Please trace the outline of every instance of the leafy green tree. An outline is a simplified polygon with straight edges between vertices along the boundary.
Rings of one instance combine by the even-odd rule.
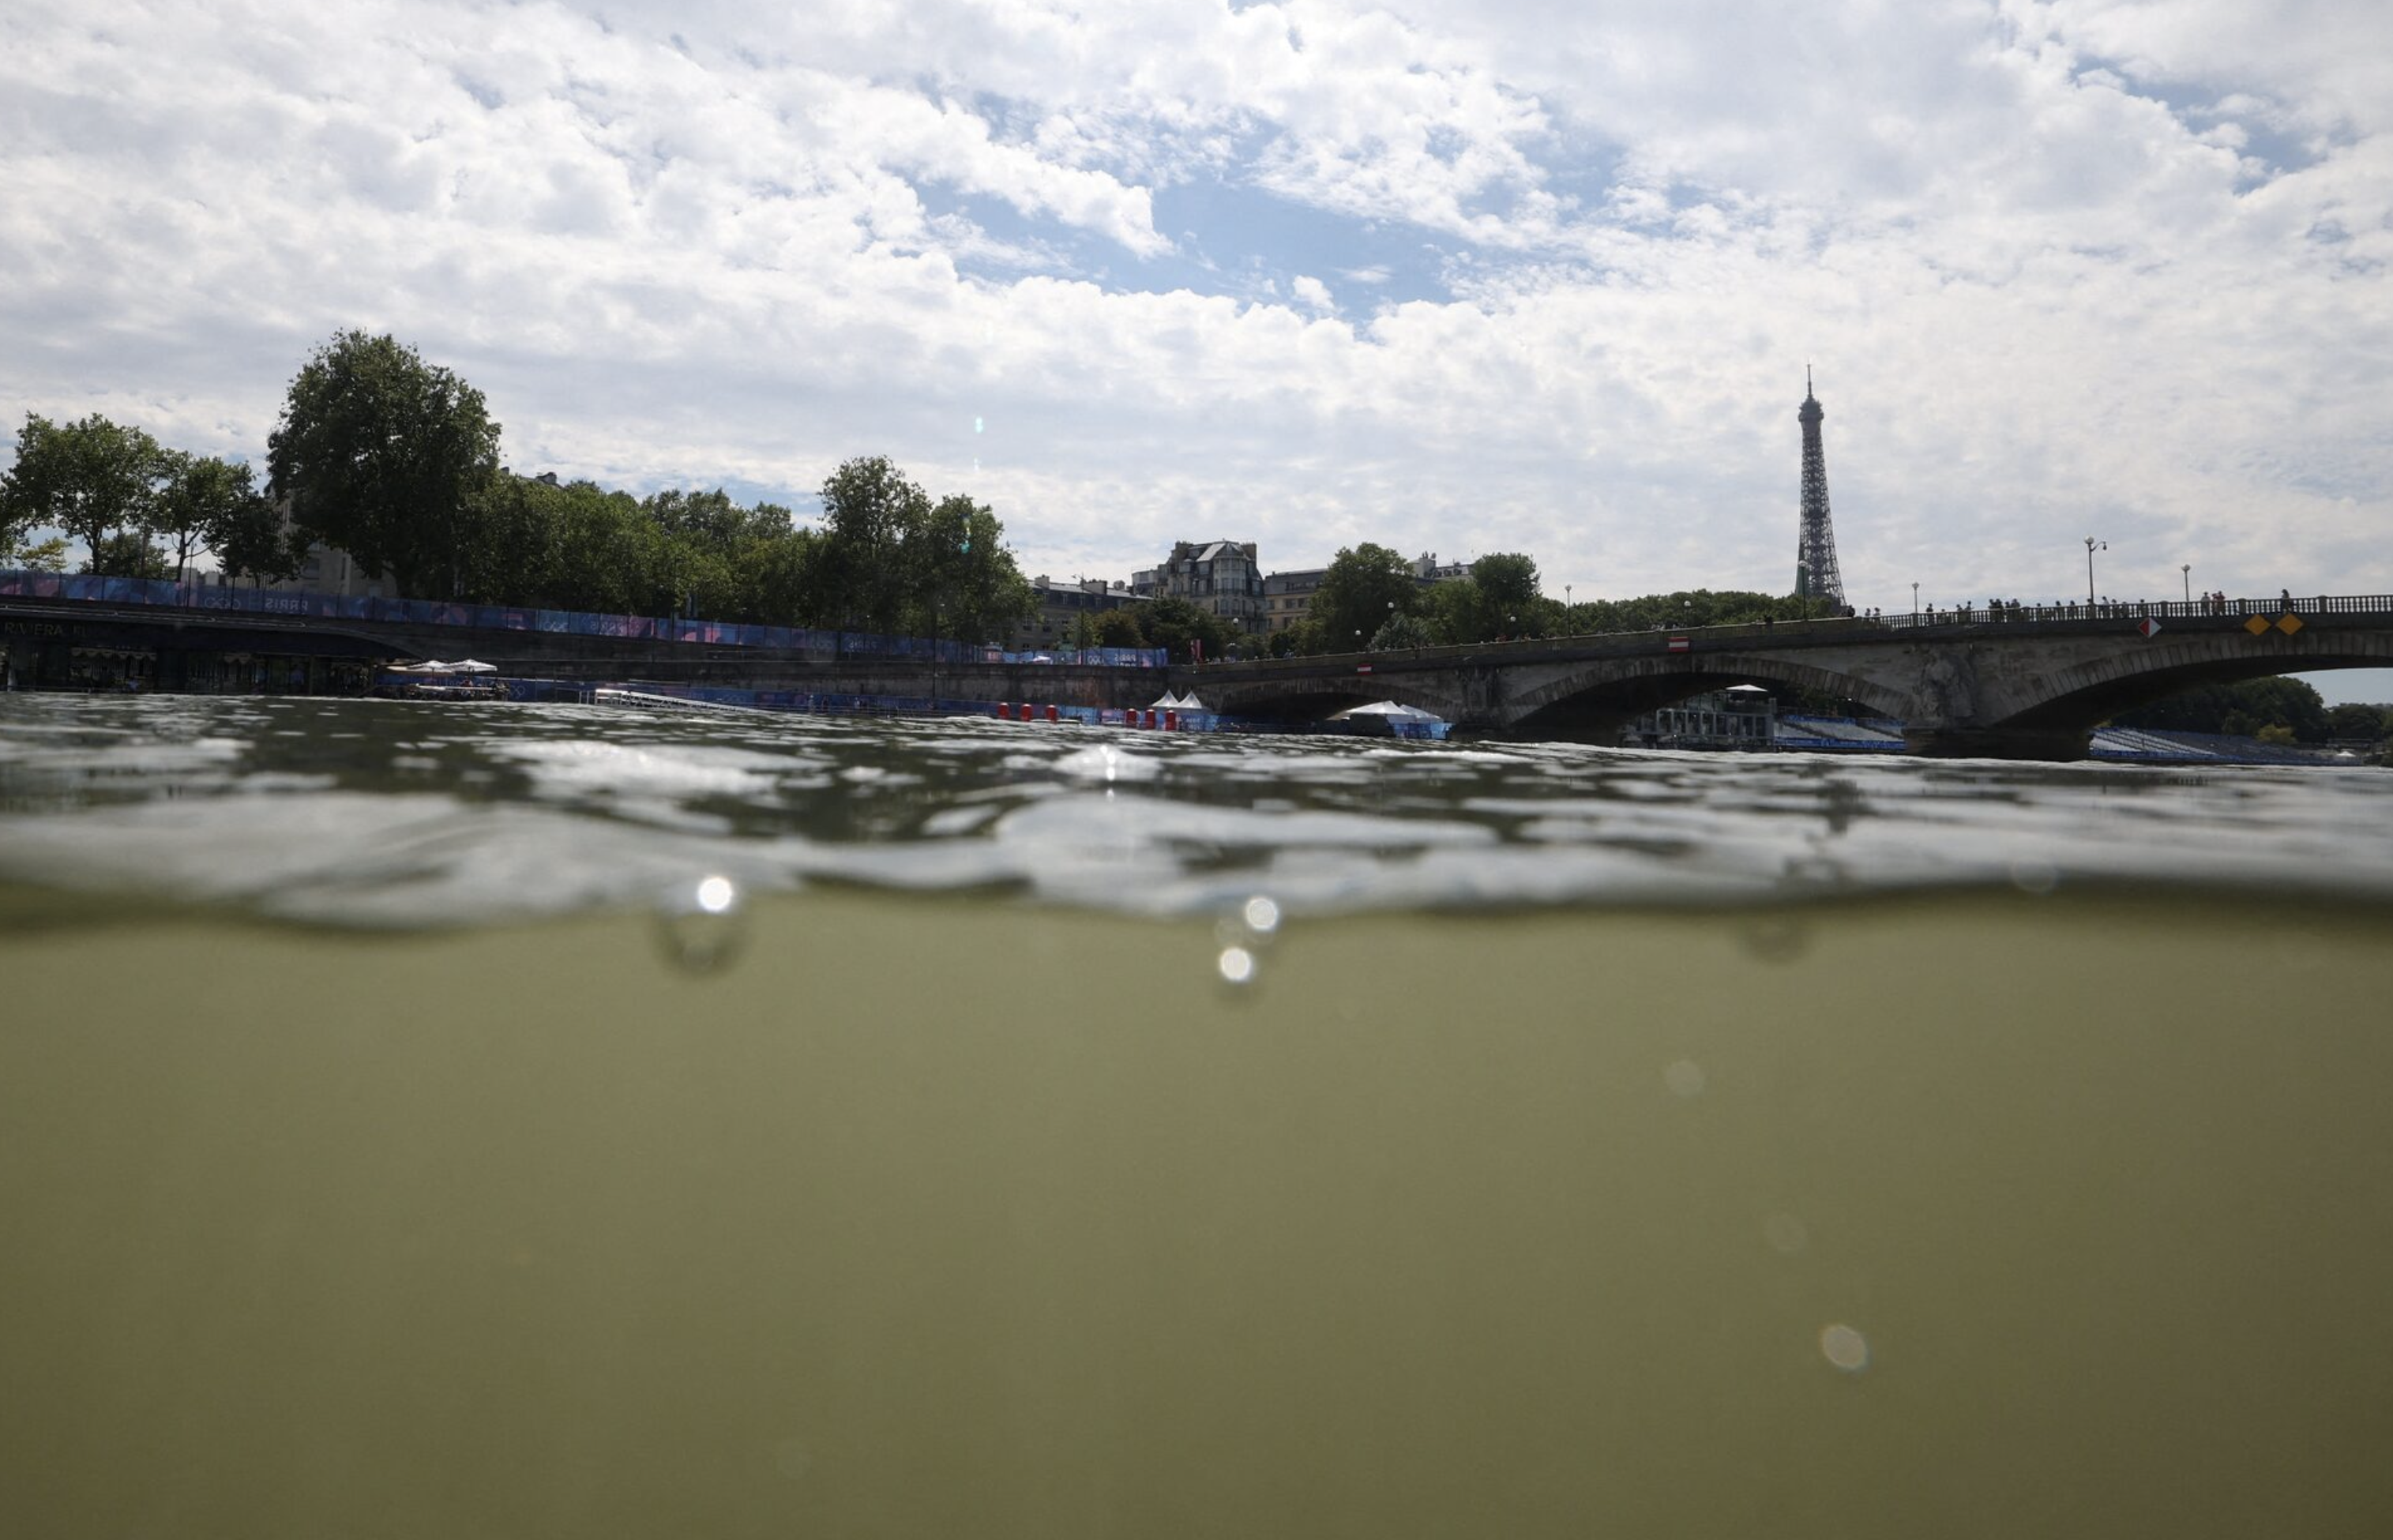
[[[1279,658],[1316,654],[1326,650],[1319,628],[1308,617],[1300,619],[1289,625],[1271,633],[1266,639],[1265,650],[1269,657]]]
[[[59,573],[64,572],[69,546],[65,538],[54,536],[39,542],[19,541],[12,544],[6,538],[0,538],[0,565],[38,572]]]
[[[278,426],[269,437],[270,489],[290,501],[294,527],[348,554],[371,575],[389,574],[409,596],[451,600],[491,585],[475,563],[485,553],[474,516],[486,506],[481,495],[497,471],[498,424],[490,420],[482,395],[447,369],[426,364],[414,349],[391,338],[347,331],[320,347],[292,382]]]
[[[119,425],[96,413],[63,426],[29,413],[18,437],[15,463],[0,484],[0,536],[41,527],[56,528],[83,543],[91,554],[87,570],[107,575],[145,576],[161,565],[141,555],[150,548],[146,532],[160,486],[170,471],[169,458],[151,437],[140,429]]]
[[[821,487],[833,589],[843,606],[843,617],[872,632],[890,633],[898,630],[909,592],[906,542],[910,534],[925,526],[932,506],[927,493],[883,456],[844,461]]]
[[[2211,732],[2250,737],[2268,725],[2284,726],[2301,743],[2321,743],[2330,735],[2325,705],[2314,687],[2300,680],[2282,676],[2254,679],[2228,685],[2200,686],[2120,714],[2113,720],[2120,725],[2150,730]]]
[[[229,581],[247,576],[258,584],[296,578],[305,559],[307,537],[293,529],[277,508],[261,494],[235,502],[216,523],[211,536],[220,569]]]
[[[1197,607],[1185,598],[1173,596],[1151,600],[1144,607],[1138,618],[1146,646],[1165,649],[1174,661],[1186,661],[1193,656],[1190,642],[1202,642],[1204,656],[1210,659],[1223,658],[1240,633],[1225,620]]]
[[[1134,607],[1126,607],[1097,612],[1092,619],[1090,646],[1138,648],[1148,645]]]
[[[2331,737],[2361,742],[2377,742],[2388,737],[2388,725],[2393,725],[2393,707],[2373,704],[2342,703],[2329,708],[2326,714],[2328,734]]]
[[[909,535],[907,568],[913,632],[976,642],[997,641],[1039,609],[1037,594],[1002,542],[1002,525],[990,509],[963,495],[952,493],[930,510],[920,529]]]
[[[836,607],[826,590],[825,541],[814,531],[790,529],[776,537],[752,542],[742,551],[739,563],[751,619],[763,623],[809,627]]]
[[[1393,550],[1366,542],[1355,547],[1341,549],[1331,561],[1312,600],[1308,619],[1316,624],[1325,646],[1333,652],[1358,648],[1394,615],[1413,613],[1419,603],[1419,586],[1408,563]]]
[[[169,451],[165,459],[170,471],[155,500],[147,523],[150,531],[165,540],[174,559],[173,578],[181,581],[193,557],[203,551],[220,550],[227,533],[245,517],[255,518],[259,509],[272,510],[255,485],[253,467],[213,457],[198,457]]]
[[[87,571],[107,576],[163,580],[172,576],[164,554],[152,543],[146,530],[127,528],[110,533],[93,550]]]
[[[1536,561],[1526,554],[1495,553],[1477,558],[1471,566],[1471,579],[1490,608],[1517,614],[1529,610],[1539,600],[1539,578]]]
[[[1436,639],[1429,623],[1419,616],[1400,614],[1391,617],[1370,639],[1369,646],[1371,651],[1390,651],[1410,649],[1434,645]]]
[[[662,570],[663,533],[629,493],[605,490],[584,480],[557,487],[535,484],[529,493],[545,511],[553,532],[546,575],[547,607],[608,614],[653,613],[655,598],[670,585]]]

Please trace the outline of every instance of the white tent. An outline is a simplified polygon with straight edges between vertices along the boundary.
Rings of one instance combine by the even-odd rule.
[[[1432,722],[1443,720],[1432,713],[1419,709],[1401,704],[1391,699],[1357,706],[1334,713],[1329,720],[1342,720],[1359,717],[1379,717],[1393,721]]]
[[[390,672],[411,673],[438,674],[470,673],[493,673],[497,672],[496,666],[480,660],[467,659],[453,662],[431,659],[410,664],[395,665]]]

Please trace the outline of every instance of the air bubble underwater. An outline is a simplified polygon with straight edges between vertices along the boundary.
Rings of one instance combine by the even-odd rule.
[[[660,940],[668,960],[686,972],[700,976],[726,969],[745,947],[749,929],[742,894],[730,878],[713,873],[690,882],[676,884],[662,899],[658,910]]]
[[[1258,894],[1244,900],[1216,923],[1213,933],[1220,949],[1215,959],[1215,971],[1222,985],[1234,991],[1243,991],[1253,985],[1261,970],[1261,955],[1276,938],[1283,916],[1275,899]]]

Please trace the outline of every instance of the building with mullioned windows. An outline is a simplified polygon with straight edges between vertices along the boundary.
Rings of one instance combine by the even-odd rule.
[[[1258,562],[1258,548],[1254,542],[1177,542],[1162,566],[1135,574],[1131,589],[1138,597],[1179,597],[1249,633],[1265,629],[1265,581]]]

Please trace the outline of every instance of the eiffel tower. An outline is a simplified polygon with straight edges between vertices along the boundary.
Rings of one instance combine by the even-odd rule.
[[[1824,598],[1840,608],[1845,603],[1832,530],[1821,430],[1824,410],[1811,394],[1811,369],[1806,365],[1806,397],[1798,413],[1802,431],[1799,535],[1795,593],[1798,596]]]

